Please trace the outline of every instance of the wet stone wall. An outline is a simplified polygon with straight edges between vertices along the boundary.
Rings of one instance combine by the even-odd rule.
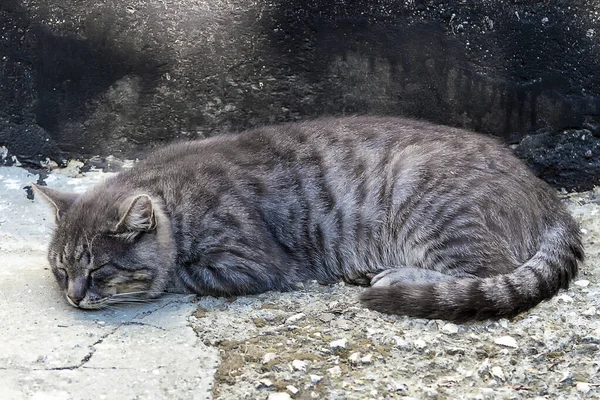
[[[50,160],[59,164],[74,157],[102,164],[107,155],[123,159],[141,156],[150,149],[173,140],[201,138],[263,124],[303,119],[323,115],[376,114],[410,116],[499,136],[544,179],[566,189],[589,189],[600,180],[600,5],[596,0],[514,1],[466,0],[459,1],[389,0],[122,0],[100,1],[58,0],[1,0],[0,5],[0,164],[18,163],[39,168]]]

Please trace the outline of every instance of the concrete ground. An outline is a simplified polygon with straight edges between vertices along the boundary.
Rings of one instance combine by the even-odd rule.
[[[580,194],[567,202],[582,226],[588,258],[574,287],[516,319],[458,325],[403,317],[386,316],[360,307],[355,298],[362,289],[341,284],[328,286],[309,283],[300,291],[225,299],[167,296],[155,302],[100,311],[82,311],[70,307],[59,292],[47,264],[45,253],[54,220],[49,207],[38,199],[29,200],[23,187],[39,178],[13,166],[0,169],[0,399],[267,399],[316,399],[459,398],[472,399],[507,398],[557,399],[600,398],[600,193]],[[81,192],[107,175],[96,171],[81,175],[75,165],[45,178],[49,186]]]
[[[152,303],[96,312],[84,312],[69,306],[59,292],[49,269],[45,252],[52,226],[52,213],[44,202],[27,200],[23,187],[37,180],[37,176],[28,174],[25,169],[0,167],[0,399],[128,399],[141,398],[204,399],[211,398],[214,375],[219,360],[218,351],[202,344],[188,322],[188,317],[196,307],[190,300],[190,296],[170,296]],[[77,179],[58,174],[49,178],[49,185],[81,191],[96,181],[101,175],[93,174]]]

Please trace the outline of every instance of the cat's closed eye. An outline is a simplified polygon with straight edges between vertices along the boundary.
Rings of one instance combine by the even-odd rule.
[[[104,280],[112,275],[113,275],[114,271],[110,271],[115,269],[114,268],[111,263],[106,263],[102,265],[98,267],[97,267],[90,271],[90,278],[94,281],[100,281]]]

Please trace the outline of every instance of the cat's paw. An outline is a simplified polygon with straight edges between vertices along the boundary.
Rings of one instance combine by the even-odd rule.
[[[349,277],[344,277],[343,280],[346,283],[359,286],[368,286],[371,284],[374,274],[364,274],[366,275]]]
[[[382,272],[372,277],[371,282],[370,281],[371,286],[376,287],[390,286],[398,280],[394,278],[394,273],[398,271],[398,269],[390,269]]]
[[[425,284],[442,282],[452,279],[452,277],[436,271],[414,268],[401,267],[403,268],[399,268],[389,269],[382,272],[373,277],[371,281],[371,287],[382,287],[395,285],[403,283],[410,284]]]

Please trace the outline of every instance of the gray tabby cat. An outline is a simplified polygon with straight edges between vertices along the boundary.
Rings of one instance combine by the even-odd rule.
[[[334,118],[253,129],[240,134],[172,145],[158,151],[133,167],[80,195],[37,187],[56,208],[57,227],[49,248],[49,263],[70,304],[88,310],[135,298],[154,298],[167,291],[219,296],[253,294],[272,290],[287,291],[304,281],[371,283],[360,299],[367,307],[387,313],[460,321],[513,316],[554,295],[575,277],[583,253],[578,226],[549,186],[537,178],[506,149],[490,138],[459,129],[396,118],[355,117]]]

